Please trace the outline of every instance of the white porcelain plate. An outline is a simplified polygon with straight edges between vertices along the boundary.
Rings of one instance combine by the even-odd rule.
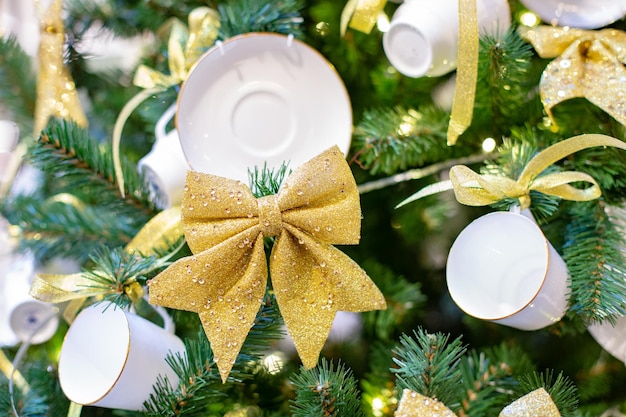
[[[289,168],[293,169],[335,144],[347,155],[352,133],[352,110],[345,86],[332,66],[320,53],[300,41],[282,35],[270,33],[255,33],[236,36],[208,50],[192,70],[179,95],[176,122],[183,151],[192,169],[203,172],[248,182],[248,169],[262,168],[265,162],[269,168],[277,168],[284,162],[289,162]]]

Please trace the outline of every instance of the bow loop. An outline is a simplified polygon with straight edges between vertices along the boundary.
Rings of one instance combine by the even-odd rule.
[[[182,208],[183,227],[187,241],[194,255],[177,261],[150,282],[150,301],[156,304],[198,313],[211,346],[223,381],[227,378],[263,300],[268,272],[263,243],[264,236],[277,236],[270,258],[270,266],[273,288],[281,313],[305,366],[314,366],[326,339],[337,310],[360,311],[385,308],[385,299],[363,270],[355,262],[329,243],[358,243],[360,230],[360,208],[358,191],[350,170],[340,150],[334,147],[299,167],[287,179],[278,194],[256,199],[248,187],[237,181],[197,172],[188,172]]]
[[[626,33],[615,29],[605,29],[597,31],[541,26],[536,28],[522,30],[521,35],[532,44],[541,58],[556,58],[545,67],[540,84],[540,95],[548,116],[552,118],[551,109],[559,103],[572,98],[583,97],[605,111],[622,124],[626,124],[626,108],[622,99],[626,94],[626,84],[622,80],[626,79],[626,69],[623,64],[626,63]]]

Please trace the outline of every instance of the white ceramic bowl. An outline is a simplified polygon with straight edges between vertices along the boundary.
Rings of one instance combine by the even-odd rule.
[[[544,22],[560,26],[567,26],[576,28],[591,29],[599,28],[607,25],[623,17],[626,13],[626,0],[520,0],[528,9],[538,14]]]

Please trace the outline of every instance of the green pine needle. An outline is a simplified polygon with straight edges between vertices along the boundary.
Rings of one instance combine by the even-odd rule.
[[[344,365],[339,363],[336,368],[327,359],[322,359],[321,363],[315,368],[308,370],[301,368],[300,373],[293,376],[291,381],[296,390],[296,397],[291,402],[291,408],[294,417],[342,417],[346,416],[357,417],[364,417],[365,414],[361,407],[357,383],[350,370],[345,369]]]
[[[575,417],[579,399],[576,387],[570,379],[561,372],[554,378],[554,372],[548,369],[543,373],[534,372],[523,376],[519,378],[519,386],[516,395],[520,397],[539,388],[544,388],[548,393],[559,410],[561,417]]]
[[[33,126],[33,117],[35,108],[36,94],[36,79],[31,58],[22,50],[15,37],[10,36],[0,38],[0,102],[5,110],[9,112],[10,116],[18,125],[23,135],[31,135]]]
[[[626,264],[623,231],[615,225],[606,210],[606,205],[601,199],[592,202],[572,204],[569,213],[571,220],[565,231],[564,257],[571,277],[571,310],[584,319],[587,323],[608,320],[612,322],[616,316],[626,315]]]
[[[460,337],[449,343],[449,336],[442,333],[429,334],[421,328],[417,328],[412,337],[404,334],[400,339],[401,346],[397,347],[394,351],[397,368],[391,370],[397,375],[397,384],[399,392],[407,388],[431,398],[436,398],[452,410],[458,408],[464,392],[461,369],[459,368],[460,360],[466,349],[462,346]]]
[[[304,3],[300,0],[239,0],[226,2],[218,5],[218,9],[220,16],[220,29],[219,38],[223,40],[240,34],[252,32],[274,32],[288,35],[290,34],[297,38],[302,36],[302,25],[304,21],[300,13]]]
[[[260,169],[255,166],[253,170],[248,170],[248,175],[250,187],[253,194],[256,198],[277,194],[284,180],[290,173],[287,163],[283,163],[280,167],[275,170],[268,168],[266,164]]]

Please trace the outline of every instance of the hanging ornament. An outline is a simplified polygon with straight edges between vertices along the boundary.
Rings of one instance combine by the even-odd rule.
[[[545,67],[539,86],[542,103],[549,117],[553,118],[551,109],[558,104],[572,98],[585,98],[606,112],[622,124],[626,125],[626,67],[626,33],[615,29],[606,29],[598,31],[589,31],[577,29],[542,26],[524,30],[520,34],[532,44],[541,58],[556,58]]]
[[[504,408],[498,417],[561,417],[560,412],[547,391],[543,388],[539,388],[525,395]],[[408,389],[404,389],[398,408],[394,414],[394,417],[457,417],[457,415],[436,399],[427,397],[419,393]]]
[[[14,152],[19,140],[19,129],[17,125],[10,121],[0,120],[0,198],[4,197],[7,193],[15,176],[16,176],[21,160],[21,151]]]
[[[520,0],[523,5],[540,16],[543,21],[553,26],[557,26],[588,29],[593,29],[605,26],[623,17],[626,13],[626,0]]]
[[[351,103],[342,80],[331,64],[316,50],[293,37],[274,33],[249,33],[230,38],[210,49],[198,62],[183,85],[178,99],[177,128],[184,154],[192,170],[248,182],[248,169],[265,166],[269,169],[278,169],[286,161],[292,170],[335,144],[344,154],[348,152],[353,129]]]
[[[35,116],[34,125],[35,135],[39,134],[49,121],[50,117],[55,116],[65,119],[71,119],[81,126],[87,126],[87,120],[82,109],[74,83],[69,72],[63,61],[64,53],[65,34],[62,16],[62,0],[53,0],[46,12],[42,14],[40,32],[40,42],[38,54],[39,69],[37,83],[37,98],[35,106]]]
[[[227,378],[263,300],[268,273],[264,244],[264,237],[277,236],[268,262],[273,289],[282,317],[306,368],[315,366],[338,310],[357,312],[386,308],[385,299],[364,271],[333,244],[357,244],[360,237],[360,211],[359,196],[355,181],[341,151],[333,147],[299,167],[287,178],[278,194],[255,199],[248,187],[241,182],[198,172],[189,171],[182,204],[182,222],[187,242],[194,255],[179,260],[149,282],[149,300],[154,304],[198,313],[211,346],[223,381]]]
[[[151,395],[155,395],[153,387],[159,377],[165,378],[171,386],[177,386],[179,378],[166,361],[168,355],[183,355],[185,351],[184,343],[175,335],[173,327],[162,328],[133,313],[123,310],[111,303],[104,302],[86,308],[77,316],[65,336],[59,358],[59,380],[62,390],[69,399],[77,404],[128,410],[142,410],[144,402],[149,400]],[[159,311],[167,326],[171,321],[164,311]]]
[[[621,361],[626,363],[626,316],[616,318],[615,325],[607,321],[593,324],[588,327],[588,331],[600,346],[614,357]]]

